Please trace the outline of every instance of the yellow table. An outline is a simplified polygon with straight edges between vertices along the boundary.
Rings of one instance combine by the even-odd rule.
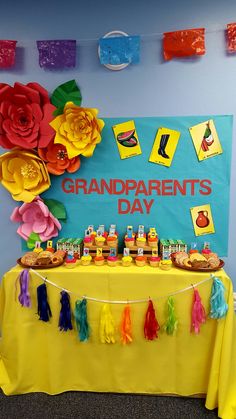
[[[22,268],[16,267],[5,274],[1,286],[0,303],[2,336],[1,343],[0,385],[6,395],[34,392],[43,392],[54,394],[72,390],[86,391],[159,394],[172,394],[186,396],[206,394],[206,407],[210,409],[219,408],[219,416],[226,419],[236,418],[236,348],[235,317],[233,309],[233,294],[231,281],[223,269],[216,273],[226,286],[226,298],[230,308],[225,319],[217,320],[209,319],[202,327],[199,335],[190,334],[190,317],[192,302],[192,289],[174,296],[176,313],[179,321],[178,330],[176,336],[168,336],[163,330],[159,334],[159,338],[154,341],[145,341],[143,334],[143,326],[147,303],[139,303],[131,305],[133,337],[133,342],[128,345],[121,345],[119,335],[119,325],[124,305],[112,304],[111,309],[117,325],[117,340],[115,344],[102,344],[99,340],[99,321],[102,303],[88,301],[88,317],[92,332],[91,339],[87,342],[80,343],[75,330],[61,333],[58,329],[58,321],[60,309],[60,290],[48,283],[47,289],[49,302],[54,315],[48,324],[38,320],[37,311],[36,289],[43,281],[31,272],[30,289],[32,308],[23,308],[15,299],[15,282]],[[86,267],[81,266],[70,270],[62,267],[38,272],[54,283],[71,291],[71,305],[73,310],[78,295],[85,295],[99,299],[118,300],[132,300],[150,298],[154,301],[157,317],[160,325],[165,324],[167,295],[190,286],[210,277],[209,273],[198,273],[174,268],[168,272],[148,266],[141,268],[134,266],[128,268],[120,266],[114,268],[107,266],[97,267],[93,265]],[[209,312],[209,300],[212,283],[211,279],[197,287],[205,307]]]

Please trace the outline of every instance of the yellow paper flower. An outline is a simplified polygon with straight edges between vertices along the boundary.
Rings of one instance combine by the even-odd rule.
[[[14,150],[0,156],[0,181],[5,188],[11,193],[14,200],[18,201],[31,202],[38,195],[47,190],[50,186],[50,179],[44,162],[36,155],[34,153],[23,150]]]
[[[101,132],[105,124],[103,120],[96,118],[98,111],[97,109],[83,108],[76,105],[72,102],[67,102],[64,108],[64,113],[56,117],[50,124],[56,132],[54,143],[58,143],[63,145],[66,147],[69,159],[76,157],[74,156],[82,155],[86,157],[91,157],[97,144],[101,142]]]

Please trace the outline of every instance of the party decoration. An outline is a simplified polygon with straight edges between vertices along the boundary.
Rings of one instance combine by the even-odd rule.
[[[205,28],[196,28],[194,29],[182,30],[178,31],[163,33],[163,52],[165,60],[170,60],[175,57],[186,57],[196,55],[205,55]]]
[[[122,314],[122,318],[120,330],[121,330],[121,342],[124,344],[131,343],[133,339],[132,338],[131,316],[130,313],[130,307],[128,304],[124,309],[123,313]]]
[[[53,138],[55,134],[49,123],[52,121],[55,108],[50,102],[48,93],[39,83],[29,83],[26,85],[16,82],[13,87],[7,84],[0,84],[0,145],[4,148],[11,149],[15,147],[19,147],[25,149],[32,149],[38,147],[46,147]]]
[[[193,333],[198,334],[200,333],[200,325],[206,322],[206,316],[204,307],[202,304],[200,296],[198,291],[195,287],[194,289],[193,300],[192,311],[191,328],[191,332],[195,332]]]
[[[9,68],[15,65],[15,53],[17,41],[9,40],[0,40],[0,68]]]
[[[37,41],[37,46],[39,53],[39,66],[48,69],[62,69],[68,67],[75,67],[76,63],[76,40],[46,40],[42,41]]]
[[[99,50],[100,60],[101,64],[105,64],[118,65],[125,63],[139,63],[140,45],[140,36],[112,36],[110,37],[104,37],[99,39],[99,43],[100,51]]]
[[[51,213],[52,213],[54,217],[65,222],[66,222],[67,216],[66,211],[64,206],[61,202],[54,199],[44,199],[43,201],[48,208]]]
[[[113,126],[113,130],[114,134],[117,144],[121,159],[124,159],[142,154],[142,153],[136,130],[134,121],[132,120],[133,121],[129,121]]]
[[[115,333],[115,328],[114,321],[110,308],[109,304],[104,304],[101,311],[100,326],[99,330],[100,338],[101,343],[115,343],[115,339],[114,335]]]
[[[227,50],[229,53],[233,53],[236,52],[236,23],[229,23],[231,24],[227,24],[227,28],[226,32],[227,36]]]
[[[44,283],[39,286],[38,285],[37,292],[38,310],[39,320],[41,320],[47,323],[52,315],[51,311],[47,298],[47,288],[45,283]]]
[[[44,162],[34,153],[23,150],[15,150],[6,153],[0,156],[0,181],[5,188],[12,194],[12,198],[17,201],[32,202],[36,196],[48,189],[50,186],[50,179]]]
[[[148,307],[145,317],[144,330],[144,335],[147,340],[153,340],[157,338],[158,338],[158,332],[160,329],[159,323],[158,322],[156,318],[155,311],[152,300],[149,300]]]
[[[57,108],[54,112],[54,116],[56,116],[63,113],[64,107],[67,102],[73,102],[75,105],[80,106],[81,104],[82,98],[80,90],[77,85],[76,81],[75,80],[71,80],[67,82],[60,85],[56,88],[52,94],[51,99],[51,101],[56,108]]]
[[[19,276],[20,289],[20,293],[18,297],[19,303],[20,301],[21,306],[26,307],[31,307],[31,301],[29,291],[29,281],[30,277],[29,272],[27,269],[23,269],[25,270],[22,270]]]
[[[27,241],[31,236],[31,241],[33,241],[32,233],[38,234],[40,242],[44,242],[54,237],[58,237],[58,231],[61,230],[61,225],[57,218],[50,212],[48,208],[40,197],[38,195],[32,202],[23,204],[19,207],[16,207],[13,211],[11,215],[11,221],[23,223],[18,227],[17,232],[23,239]]]
[[[211,295],[210,300],[210,304],[211,308],[210,309],[210,313],[209,317],[215,319],[219,319],[225,317],[227,313],[228,309],[228,305],[225,300],[225,287],[221,280],[219,278],[215,277],[214,276],[213,282]]]
[[[172,335],[176,332],[178,324],[178,321],[175,314],[174,301],[173,297],[169,296],[167,301],[168,311],[168,317],[164,327],[164,329],[168,335]]]
[[[40,238],[38,234],[33,232],[32,232],[28,238],[27,243],[27,247],[30,249],[34,249],[36,245],[36,243],[39,243],[40,242]]]
[[[60,301],[61,303],[61,307],[59,319],[59,325],[60,331],[65,331],[72,330],[71,312],[70,303],[70,298],[69,294],[65,291],[61,291],[61,297]]]
[[[83,342],[88,340],[90,335],[90,329],[88,324],[87,313],[87,302],[85,298],[81,301],[77,300],[75,304],[75,308],[74,315],[76,323],[77,330],[78,332],[80,341]]]
[[[223,153],[221,145],[215,126],[214,121],[211,119],[191,127],[189,129],[193,142],[198,159],[201,161],[211,157],[213,157]]]
[[[196,236],[200,236],[208,234],[212,234],[216,232],[215,231],[211,208],[210,204],[206,204],[206,205],[197,206],[190,209],[192,219],[194,230]]]
[[[61,144],[65,146],[68,154],[69,159],[79,155],[82,155],[86,157],[91,157],[97,144],[101,142],[101,132],[104,126],[103,120],[96,118],[98,111],[97,109],[84,108],[77,106],[72,102],[67,102],[64,108],[64,113],[56,117],[50,124],[56,132],[54,143],[57,144]]]
[[[45,162],[48,172],[57,176],[62,174],[66,171],[69,173],[73,173],[77,171],[80,167],[80,160],[79,156],[69,159],[68,156],[67,151],[65,146],[61,144],[56,144],[52,141],[46,148],[42,149],[38,149],[38,153],[40,158]]]
[[[171,166],[172,162],[178,143],[180,136],[180,132],[170,129],[162,127],[158,129],[154,142],[152,150],[149,159],[150,163],[151,162],[169,167]]]

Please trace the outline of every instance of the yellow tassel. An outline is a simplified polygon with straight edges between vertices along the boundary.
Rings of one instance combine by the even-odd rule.
[[[132,341],[132,331],[131,324],[130,307],[128,304],[124,309],[123,313],[122,314],[121,329],[120,327],[121,333],[121,342],[124,344],[131,343]]]
[[[114,335],[115,333],[115,329],[114,320],[111,313],[109,304],[105,304],[102,308],[100,322],[100,339],[101,343],[115,343],[115,339]]]

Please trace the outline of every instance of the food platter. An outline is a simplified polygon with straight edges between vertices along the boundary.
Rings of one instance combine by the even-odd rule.
[[[41,270],[44,269],[48,269],[55,268],[62,265],[64,263],[64,259],[61,261],[57,263],[53,264],[52,263],[45,265],[27,265],[21,262],[21,258],[17,259],[17,265],[18,263],[21,267],[29,269],[29,268]]]
[[[171,258],[171,259],[174,266],[178,268],[190,271],[201,272],[209,272],[216,271],[224,267],[224,262],[221,258],[220,261],[220,265],[216,268],[210,268],[212,267],[204,268],[198,268],[190,267],[182,265],[181,265],[176,262],[174,257]]]

